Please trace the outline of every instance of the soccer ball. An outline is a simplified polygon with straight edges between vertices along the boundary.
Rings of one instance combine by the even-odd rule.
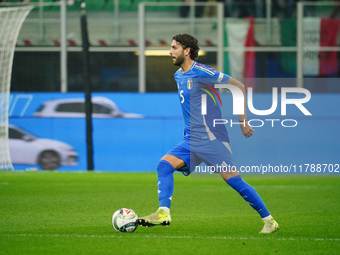
[[[131,209],[123,208],[121,208],[114,213],[112,217],[112,225],[116,232],[134,232],[136,229],[138,225],[136,221],[138,217],[136,213]]]

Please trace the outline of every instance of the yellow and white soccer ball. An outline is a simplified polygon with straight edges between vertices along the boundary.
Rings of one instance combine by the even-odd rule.
[[[114,213],[112,217],[112,225],[116,232],[134,232],[139,224],[135,223],[138,218],[137,214],[131,209],[125,208],[121,208]]]

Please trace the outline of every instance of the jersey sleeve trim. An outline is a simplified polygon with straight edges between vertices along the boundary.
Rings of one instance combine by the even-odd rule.
[[[215,70],[207,67],[196,62],[195,62],[193,66],[193,68],[204,72],[211,76],[215,76],[216,72]]]

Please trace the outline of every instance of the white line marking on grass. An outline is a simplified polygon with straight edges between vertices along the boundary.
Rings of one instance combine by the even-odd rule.
[[[143,238],[152,238],[175,239],[197,239],[230,240],[263,240],[284,241],[328,241],[339,242],[340,238],[303,238],[305,237],[297,238],[286,238],[264,237],[266,236],[258,237],[242,237],[220,236],[209,236],[205,237],[201,236],[173,236],[151,235],[138,235],[129,233],[123,234],[117,234],[111,235],[88,235],[76,234],[70,235],[72,234],[1,234],[0,236],[11,237],[54,237],[58,238],[61,237],[68,238],[72,237],[83,238],[137,238],[145,237]]]

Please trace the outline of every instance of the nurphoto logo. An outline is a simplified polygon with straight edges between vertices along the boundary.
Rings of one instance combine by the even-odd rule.
[[[294,105],[306,116],[310,116],[312,115],[308,110],[303,104],[307,103],[311,99],[311,95],[310,91],[304,88],[290,87],[281,87],[281,116],[287,116],[287,105]],[[235,86],[226,84],[215,84],[213,88],[220,89],[227,89],[231,92],[233,100],[233,115],[240,115],[244,114],[245,110],[245,96],[242,91],[242,90]],[[278,88],[273,86],[272,93],[272,104],[269,109],[261,110],[255,108],[253,102],[253,93],[252,88],[248,88],[247,93],[248,93],[247,104],[249,111],[255,115],[260,116],[268,116],[274,113],[278,106]],[[283,127],[294,127],[298,124],[297,120],[293,119],[264,119],[266,120],[258,119],[248,119],[248,124],[253,127],[262,127],[267,123],[274,127],[278,121]],[[224,119],[214,119],[213,122],[214,127],[217,125],[224,125],[229,123],[231,127],[234,125],[246,125],[245,121],[241,122],[233,122],[231,118],[230,120]],[[201,94],[201,114],[206,116],[207,112],[207,94]],[[302,98],[287,98],[287,94],[302,94],[305,96]]]

